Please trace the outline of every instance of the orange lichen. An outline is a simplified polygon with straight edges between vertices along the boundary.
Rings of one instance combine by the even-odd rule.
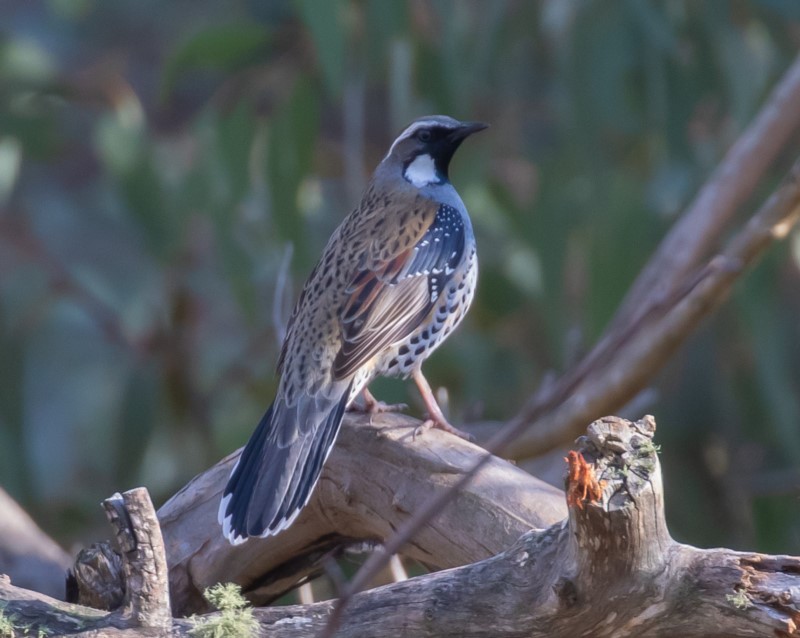
[[[583,509],[585,503],[592,503],[600,500],[605,481],[597,481],[592,467],[579,452],[570,451],[565,459],[568,465],[567,488],[567,503],[570,507],[575,506],[579,509]]]

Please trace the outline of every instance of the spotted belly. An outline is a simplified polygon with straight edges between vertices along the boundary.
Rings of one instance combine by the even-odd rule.
[[[373,376],[408,377],[441,344],[460,323],[466,314],[473,300],[477,278],[477,258],[473,247],[459,272],[444,287],[437,299],[437,304],[419,328],[404,339],[388,348],[376,361]]]

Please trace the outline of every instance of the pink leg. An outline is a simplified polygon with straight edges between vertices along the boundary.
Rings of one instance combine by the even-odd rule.
[[[356,411],[372,414],[391,412],[398,412],[406,409],[408,406],[402,403],[396,404],[388,404],[378,400],[372,395],[366,386],[361,392],[363,403],[363,408],[355,404],[351,404],[347,410]]]
[[[428,412],[428,418],[419,429],[426,429],[431,427],[443,430],[466,440],[471,441],[475,439],[470,434],[460,431],[449,423],[442,412],[436,400],[429,384],[419,368],[412,373],[413,378],[419,389]]]

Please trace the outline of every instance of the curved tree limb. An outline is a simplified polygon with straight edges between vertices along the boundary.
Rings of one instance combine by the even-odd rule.
[[[429,432],[415,439],[412,435],[420,423],[402,415],[388,414],[375,418],[362,415],[348,415],[313,497],[290,530],[277,536],[232,546],[223,538],[215,519],[220,496],[237,455],[233,455],[195,479],[159,510],[170,569],[170,579],[176,612],[182,614],[206,608],[202,590],[221,580],[239,583],[252,601],[258,605],[273,600],[307,578],[321,573],[326,557],[349,546],[382,543],[415,510],[421,495],[447,492],[483,450],[474,445],[441,432]],[[496,457],[469,490],[459,494],[435,520],[430,521],[403,553],[436,568],[456,566],[495,554],[513,543],[523,531],[562,519],[565,511],[561,492]],[[525,493],[533,496],[525,501],[519,497]]]
[[[593,423],[577,447],[567,485],[571,503],[568,518],[547,528],[528,531],[507,550],[479,562],[355,594],[342,615],[339,636],[380,638],[399,635],[430,636],[563,638],[579,635],[650,638],[675,636],[704,638],[758,636],[800,636],[800,558],[715,549],[703,550],[677,543],[670,537],[664,518],[660,468],[652,437],[656,426],[651,416],[634,423],[611,417]],[[109,615],[63,603],[19,589],[0,578],[0,598],[8,601],[4,613],[20,622],[34,622],[34,628],[57,628],[61,634],[112,637],[149,634],[111,625]],[[333,600],[309,605],[265,608],[254,611],[264,634],[276,638],[317,638],[335,612]],[[186,636],[193,625],[189,620],[174,620],[160,635]]]
[[[291,529],[277,536],[232,546],[222,537],[216,518],[220,496],[238,453],[231,455],[194,479],[160,508],[158,513],[165,544],[174,614],[183,615],[207,610],[203,589],[223,580],[238,583],[254,604],[266,604],[323,570],[327,558],[351,546],[378,545],[391,535],[417,508],[422,496],[447,493],[455,482],[485,453],[481,448],[436,430],[415,438],[411,436],[420,422],[394,413],[375,417],[347,414],[337,444],[328,460],[314,495]],[[435,568],[453,567],[486,558],[510,546],[530,527],[544,527],[562,519],[566,512],[562,492],[494,456],[469,489],[462,492],[427,525],[403,553]],[[120,590],[119,573],[104,569],[111,582],[103,584],[96,578],[85,588],[97,591]],[[72,601],[97,604],[97,599],[86,594]],[[85,556],[94,565],[97,549]]]
[[[674,225],[631,287],[607,330],[609,334],[623,328],[637,313],[640,308],[656,299],[667,297],[682,286],[686,279],[718,245],[718,240],[726,226],[752,194],[770,166],[791,140],[793,134],[800,125],[800,56],[798,56],[768,97],[756,116],[742,133],[689,206]]]

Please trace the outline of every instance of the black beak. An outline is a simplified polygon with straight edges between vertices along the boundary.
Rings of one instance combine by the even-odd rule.
[[[459,143],[472,134],[488,128],[488,124],[481,122],[463,122],[460,127],[452,131],[449,136],[452,142],[456,142]]]

